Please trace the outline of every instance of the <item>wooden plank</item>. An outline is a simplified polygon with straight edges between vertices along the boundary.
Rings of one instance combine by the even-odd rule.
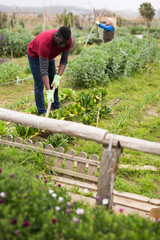
[[[11,135],[7,135],[6,138],[7,141],[13,142],[13,136]]]
[[[74,163],[74,161],[72,160],[66,159],[65,162],[65,169],[67,169],[73,171]],[[74,156],[75,155],[75,151],[73,149],[69,149],[71,150],[68,150],[66,154]]]
[[[81,173],[84,174],[85,173],[85,169],[86,163],[84,163],[77,161],[77,165],[76,170],[77,173]],[[87,158],[87,154],[84,152],[80,152],[78,155],[78,157],[85,158]]]
[[[93,176],[91,176],[84,174],[76,172],[75,172],[68,170],[55,167],[53,167],[53,171],[57,173],[59,173],[70,176],[82,179],[91,181],[92,182],[96,183],[98,182],[98,178]]]
[[[61,133],[66,134],[72,136],[74,136],[88,140],[95,141],[99,143],[101,143],[102,140],[103,142],[104,135],[108,133],[108,131],[106,130],[87,125],[82,124],[70,121],[59,120],[57,119],[46,118],[32,114],[29,114],[21,112],[11,110],[3,108],[0,108],[0,119],[4,121],[14,122],[15,123],[20,124],[31,127],[36,128],[41,130],[45,130],[56,133]]]
[[[51,155],[43,154],[45,155],[45,159],[46,159],[48,165],[50,165],[52,157]],[[50,144],[49,144],[45,146],[45,149],[48,150],[53,151],[53,146]]]
[[[156,142],[149,141],[135,138],[124,136],[118,135],[114,135],[113,146],[114,147],[116,147],[118,141],[120,146],[120,147],[142,152],[151,154],[160,155],[160,143]],[[113,134],[106,134],[105,137],[105,142],[109,144],[111,138],[113,138]]]
[[[127,207],[119,204],[118,203],[114,206],[113,207],[113,212],[117,214],[120,213],[120,209],[123,208],[124,211],[123,212],[124,215],[136,214],[140,215],[140,216],[145,218],[150,219],[149,212],[139,210],[132,208]],[[81,201],[90,205],[91,206],[95,206],[96,202],[94,198],[88,197],[81,195],[70,192],[67,193],[71,196],[71,198],[72,200],[77,201]]]
[[[142,217],[145,218],[150,219],[149,214],[149,212],[139,210],[125,206],[124,206],[120,204],[116,204],[116,205],[112,207],[113,212],[117,214],[121,213],[120,212],[120,209],[123,209],[123,215],[132,215],[137,214]]]
[[[106,204],[106,207],[110,209],[111,207],[112,209],[113,195],[114,185],[116,173],[119,157],[121,153],[121,148],[113,149],[113,148],[111,149],[105,145],[103,145],[103,150],[101,162],[99,179],[98,180],[97,194],[99,198],[100,199],[96,202],[99,204],[102,204],[104,198],[108,200],[108,204]]]
[[[56,158],[55,158],[54,162],[54,166],[58,168],[61,168],[62,166],[63,158],[59,157],[58,157]],[[59,152],[64,153],[64,148],[62,147],[58,147],[56,150],[56,152]],[[54,170],[54,169],[53,168],[53,170]]]
[[[39,148],[43,148],[43,144],[40,142],[36,142],[34,145]]]
[[[26,142],[28,145],[32,146],[33,145],[33,141],[31,139],[27,139]]]
[[[46,118],[38,116],[32,114],[28,114],[11,110],[6,109],[4,108],[0,108],[0,119],[4,121],[14,122],[15,123],[43,130],[47,130],[51,132],[67,134],[68,135],[74,136],[88,140],[94,141],[98,143],[109,145],[110,141],[110,140],[113,136],[113,134],[108,134],[110,133],[106,130],[90,126],[69,121],[58,120],[56,119]],[[118,135],[114,135],[113,146],[114,147],[118,147],[119,144],[121,148],[133,149],[132,150],[153,154],[160,155],[160,143],[157,142],[153,142],[130,137],[122,136]]]
[[[96,176],[97,170],[97,166],[94,165],[89,163],[88,166],[88,175],[95,176]],[[96,155],[94,154],[90,156],[90,159],[93,160],[98,161],[99,159],[100,158]]]
[[[130,199],[140,202],[152,204],[158,206],[160,206],[160,199],[151,199],[145,196],[140,195],[132,193],[124,192],[119,192],[115,190],[113,192],[114,196],[116,196],[127,199]]]
[[[16,143],[22,143],[22,138],[21,137],[17,137],[15,140]]]
[[[148,203],[144,203],[136,200],[130,199],[121,198],[120,196],[114,196],[113,198],[113,202],[117,204],[121,205],[125,207],[125,206],[131,208],[142,211],[147,212],[148,212],[152,209],[150,208],[153,208],[153,205]]]
[[[51,178],[52,180],[65,185],[67,188],[67,190],[69,186],[72,187],[77,187],[84,190],[85,189],[87,189],[92,192],[96,192],[97,190],[97,184],[93,183],[88,183],[80,181],[73,179],[68,178],[59,176],[56,176],[52,175]]]
[[[81,157],[69,155],[64,153],[53,151],[52,151],[45,149],[39,148],[32,145],[32,141],[31,144],[31,145],[26,144],[22,144],[14,142],[11,143],[10,141],[0,139],[0,144],[2,144],[9,145],[14,147],[21,148],[28,150],[32,150],[37,152],[41,152],[47,155],[50,155],[55,156],[61,158],[63,158],[74,161],[78,161],[84,163],[91,163],[96,166],[100,165],[99,164],[99,162],[93,160],[85,159],[81,158]]]

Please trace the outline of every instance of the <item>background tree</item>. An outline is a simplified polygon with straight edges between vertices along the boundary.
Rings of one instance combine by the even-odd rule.
[[[149,78],[149,65],[150,49],[150,34],[151,22],[154,17],[155,13],[155,9],[153,9],[152,5],[149,3],[144,3],[140,5],[139,11],[141,16],[145,18],[147,24],[148,32],[148,48],[147,63],[147,75]]]

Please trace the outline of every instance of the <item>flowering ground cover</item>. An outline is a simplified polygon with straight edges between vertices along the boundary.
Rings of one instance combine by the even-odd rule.
[[[160,218],[157,222],[153,222],[136,215],[125,216],[123,213],[123,209],[119,209],[119,214],[116,215],[105,209],[105,200],[104,202],[104,206],[96,206],[92,208],[82,202],[76,202],[68,196],[64,188],[54,183],[45,175],[44,170],[42,170],[34,164],[25,162],[26,154],[24,151],[24,156],[15,160],[15,149],[10,149],[10,159],[1,147],[0,154],[0,235],[0,239],[7,240],[16,240],[14,239],[25,240],[64,239],[95,240],[99,239],[112,240],[122,239],[125,240],[149,239],[156,240],[160,234]],[[41,163],[42,159],[39,159],[39,163]],[[38,164],[37,158],[35,160]],[[32,160],[34,161],[34,156]]]

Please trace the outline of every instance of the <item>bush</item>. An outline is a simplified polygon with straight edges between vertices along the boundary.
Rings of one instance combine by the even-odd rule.
[[[137,215],[124,216],[122,213],[116,215],[108,211],[102,206],[90,208],[85,204],[78,202],[72,201],[63,188],[52,183],[45,178],[40,173],[36,173],[32,165],[29,164],[25,167],[11,161],[8,164],[4,159],[0,163],[0,238],[6,240],[13,240],[17,239],[30,240],[42,240],[46,239],[50,240],[57,239],[71,240],[69,239],[86,240],[95,240],[99,239],[106,240],[138,240],[148,239],[157,240],[160,233],[160,227],[159,223],[149,221]]]
[[[19,64],[15,64],[11,62],[6,62],[0,65],[0,83],[5,83],[10,82],[14,80],[16,80],[16,78],[21,72],[21,66]]]
[[[147,49],[148,43],[147,38],[139,39],[135,37],[129,35],[125,37],[118,37],[110,42],[106,44],[102,43],[99,46],[95,45],[89,48],[85,48],[78,56],[70,61],[68,65],[69,71],[65,71],[65,75],[68,79],[68,83],[72,85],[73,88],[91,88],[97,85],[102,87],[108,83],[109,79],[118,79],[122,76],[128,77],[142,68],[145,68],[147,63]],[[156,44],[155,39],[151,38],[150,45],[150,62],[153,62],[156,57]]]
[[[13,52],[13,56],[16,57],[18,57],[25,56],[27,52],[27,48],[30,41],[33,40],[34,36],[30,33],[25,30],[18,32],[12,32],[14,31],[7,29],[3,29],[5,30],[0,31],[1,35],[3,32],[4,38],[4,39],[2,43],[0,45],[0,55],[2,56],[6,56],[10,57],[11,55],[11,51]]]

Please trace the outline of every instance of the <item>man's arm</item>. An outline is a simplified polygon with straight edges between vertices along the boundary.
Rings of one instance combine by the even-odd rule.
[[[62,54],[59,67],[58,72],[57,74],[61,76],[63,73],[65,69],[68,62],[69,51],[65,51],[63,52],[62,53]]]
[[[41,57],[42,56],[39,56],[40,70],[40,71],[44,85],[46,89],[46,90],[50,90],[50,87],[48,74],[49,60]]]
[[[114,29],[112,25],[104,25],[100,23],[97,21],[94,23],[99,27],[105,29],[103,30],[113,31]]]

